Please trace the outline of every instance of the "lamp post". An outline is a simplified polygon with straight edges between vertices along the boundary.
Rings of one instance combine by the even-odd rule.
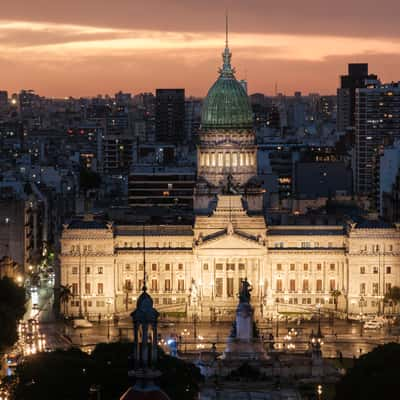
[[[364,336],[363,335],[363,322],[364,315],[363,315],[364,297],[362,296],[360,296],[359,304],[360,310],[360,337]]]
[[[107,300],[107,335],[108,343],[110,340],[110,322],[111,318],[110,313],[110,306],[112,302],[112,300],[113,299],[109,298]]]
[[[276,303],[276,336],[274,337],[278,338],[279,334],[279,312],[278,310],[279,304],[278,300]]]
[[[323,337],[321,330],[321,304],[319,303],[315,306],[317,306],[318,312],[318,326],[317,337]]]
[[[317,387],[317,390],[318,400],[322,400],[322,393],[323,395],[322,385],[319,384]]]
[[[187,351],[187,342],[185,338],[185,336],[189,336],[190,334],[190,332],[186,327],[181,333],[182,340],[184,341],[185,349],[185,354]]]

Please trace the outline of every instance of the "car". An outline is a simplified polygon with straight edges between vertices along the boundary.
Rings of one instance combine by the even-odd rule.
[[[372,329],[370,330],[378,329],[382,328],[382,323],[379,321],[375,320],[371,320],[364,323],[364,329]]]
[[[19,361],[20,357],[20,355],[16,353],[12,353],[7,355],[7,365],[12,368],[16,367]]]
[[[75,328],[89,328],[93,327],[93,324],[89,321],[85,319],[74,319],[72,323],[74,329]]]
[[[160,326],[162,328],[167,328],[175,326],[175,324],[171,322],[163,322],[165,323],[161,323]]]

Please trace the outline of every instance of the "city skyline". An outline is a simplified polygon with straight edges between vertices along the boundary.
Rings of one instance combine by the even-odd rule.
[[[236,1],[203,2],[199,4],[192,2],[170,1],[167,9],[164,2],[153,0],[146,3],[121,1],[117,6],[104,1],[69,2],[61,1],[55,6],[47,0],[39,0],[30,5],[20,1],[3,6],[0,22],[1,52],[0,63],[3,73],[3,87],[11,92],[17,92],[21,89],[33,89],[42,95],[53,97],[76,96],[92,96],[121,90],[136,93],[153,90],[158,87],[184,87],[188,95],[205,96],[208,88],[214,80],[224,42],[224,14],[227,7],[230,15],[230,42],[238,78],[249,80],[249,93],[262,92],[272,96],[276,84],[279,91],[289,95],[297,90],[333,95],[339,85],[338,76],[346,73],[347,62],[368,62],[371,70],[379,75],[383,81],[396,80],[396,71],[400,60],[398,39],[400,32],[396,25],[390,23],[400,6],[392,1],[385,1],[386,7],[375,8],[371,1],[346,3],[339,1],[333,9],[327,9],[314,0],[300,5],[291,1],[285,1],[268,8],[265,2],[255,0],[244,3]],[[372,6],[377,12],[371,13]]]

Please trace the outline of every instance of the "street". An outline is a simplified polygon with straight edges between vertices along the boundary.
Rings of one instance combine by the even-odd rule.
[[[38,323],[38,331],[45,340],[46,345],[43,350],[66,349],[74,345],[90,351],[97,343],[124,340],[132,340],[133,332],[130,318],[121,319],[116,323],[112,320],[103,320],[99,323],[94,321],[92,328],[73,328],[71,324],[56,319],[53,307],[53,285],[48,281],[43,281],[40,287],[37,291],[32,292],[32,300],[25,316],[24,321],[36,319]],[[319,322],[324,344],[322,348],[324,357],[335,358],[341,353],[343,357],[348,358],[357,357],[372,350],[377,345],[393,341],[399,342],[400,327],[384,328],[373,330],[363,329],[359,321],[333,320],[323,319]],[[223,351],[231,329],[231,323],[223,322],[189,322],[159,321],[159,343],[165,350],[170,351],[166,343],[170,339],[176,339],[180,351],[187,351],[194,352],[210,350],[214,342],[219,353]],[[275,349],[282,351],[302,352],[308,349],[311,334],[318,332],[318,321],[291,322],[284,319],[279,321],[267,322],[258,322],[259,335],[265,343],[266,348],[270,347],[272,333]],[[291,329],[296,331],[296,336],[290,339],[289,347],[287,333]],[[37,304],[37,309],[33,309],[32,304]]]

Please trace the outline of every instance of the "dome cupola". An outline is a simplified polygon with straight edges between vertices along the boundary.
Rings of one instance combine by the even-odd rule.
[[[253,125],[253,116],[250,102],[247,94],[241,83],[236,80],[235,75],[235,71],[231,64],[231,53],[228,46],[228,28],[226,31],[226,45],[222,55],[223,61],[222,68],[219,69],[220,76],[209,90],[203,104],[201,123],[203,130],[207,130],[222,129],[226,130],[235,129],[251,129]]]

